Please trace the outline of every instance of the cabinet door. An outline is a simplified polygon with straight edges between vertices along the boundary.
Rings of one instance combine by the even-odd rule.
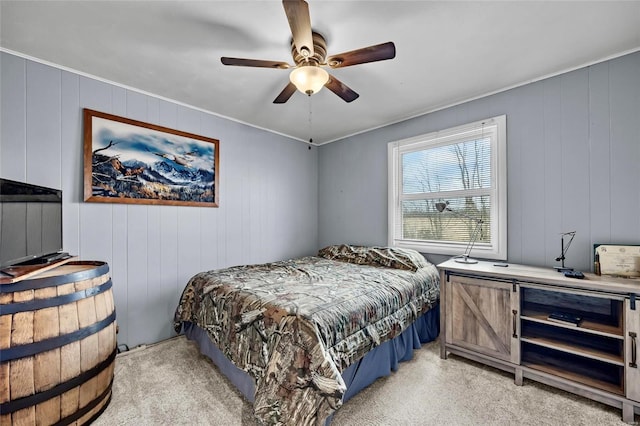
[[[625,321],[626,325],[625,330],[625,374],[626,394],[627,398],[640,402],[640,309],[640,304],[636,299],[635,310],[632,310],[630,300],[626,298]]]
[[[446,302],[447,306],[446,327],[446,338],[447,344],[455,345],[479,352],[487,355],[517,364],[519,363],[519,292],[515,291],[512,284],[495,281],[449,275]]]

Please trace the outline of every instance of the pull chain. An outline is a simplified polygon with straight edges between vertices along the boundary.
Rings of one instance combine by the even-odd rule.
[[[309,121],[309,143],[311,144],[313,143],[312,134],[312,106],[311,95],[308,96],[309,100],[308,104],[309,108],[308,123]],[[309,149],[311,148],[310,146]]]

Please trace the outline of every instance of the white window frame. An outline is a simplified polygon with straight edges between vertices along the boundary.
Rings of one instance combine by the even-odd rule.
[[[465,250],[468,242],[450,242],[430,240],[411,240],[402,238],[402,201],[409,200],[439,198],[437,199],[456,198],[469,195],[474,196],[488,194],[491,198],[491,244],[476,244],[471,252],[472,257],[507,260],[507,159],[506,114],[483,120],[394,142],[388,143],[388,244],[392,246],[414,249],[423,253],[450,255],[461,255]],[[466,190],[437,192],[425,194],[402,194],[402,165],[400,159],[402,154],[452,144],[482,136],[491,136],[491,188],[487,190]]]

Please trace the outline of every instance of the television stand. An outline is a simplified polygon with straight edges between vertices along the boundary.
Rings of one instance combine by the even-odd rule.
[[[66,253],[64,253],[64,257],[48,261],[47,263],[31,263],[33,260],[28,262],[31,264],[24,263],[8,267],[0,270],[4,276],[0,276],[0,285],[14,283],[31,277],[38,274],[65,264],[76,258]],[[63,253],[56,253],[56,255],[62,255]]]
[[[508,268],[495,267],[491,262],[482,261],[474,265],[463,265],[450,260],[438,265],[441,275],[440,287],[441,319],[441,358],[445,359],[451,353],[513,373],[515,384],[522,386],[524,378],[532,380],[621,409],[623,422],[634,424],[636,414],[640,414],[640,364],[638,356],[638,336],[640,332],[640,281],[584,273],[581,279],[560,274],[551,269],[510,263]]]

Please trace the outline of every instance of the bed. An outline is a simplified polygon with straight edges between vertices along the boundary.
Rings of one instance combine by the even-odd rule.
[[[253,405],[255,418],[262,424],[309,425],[329,423],[333,412],[345,401],[378,378],[397,368],[398,362],[411,358],[415,348],[437,337],[439,330],[439,285],[437,269],[416,251],[395,248],[335,245],[321,249],[317,255],[258,265],[247,265],[198,273],[186,285],[175,313],[174,324],[177,333],[182,331],[200,347]]]

